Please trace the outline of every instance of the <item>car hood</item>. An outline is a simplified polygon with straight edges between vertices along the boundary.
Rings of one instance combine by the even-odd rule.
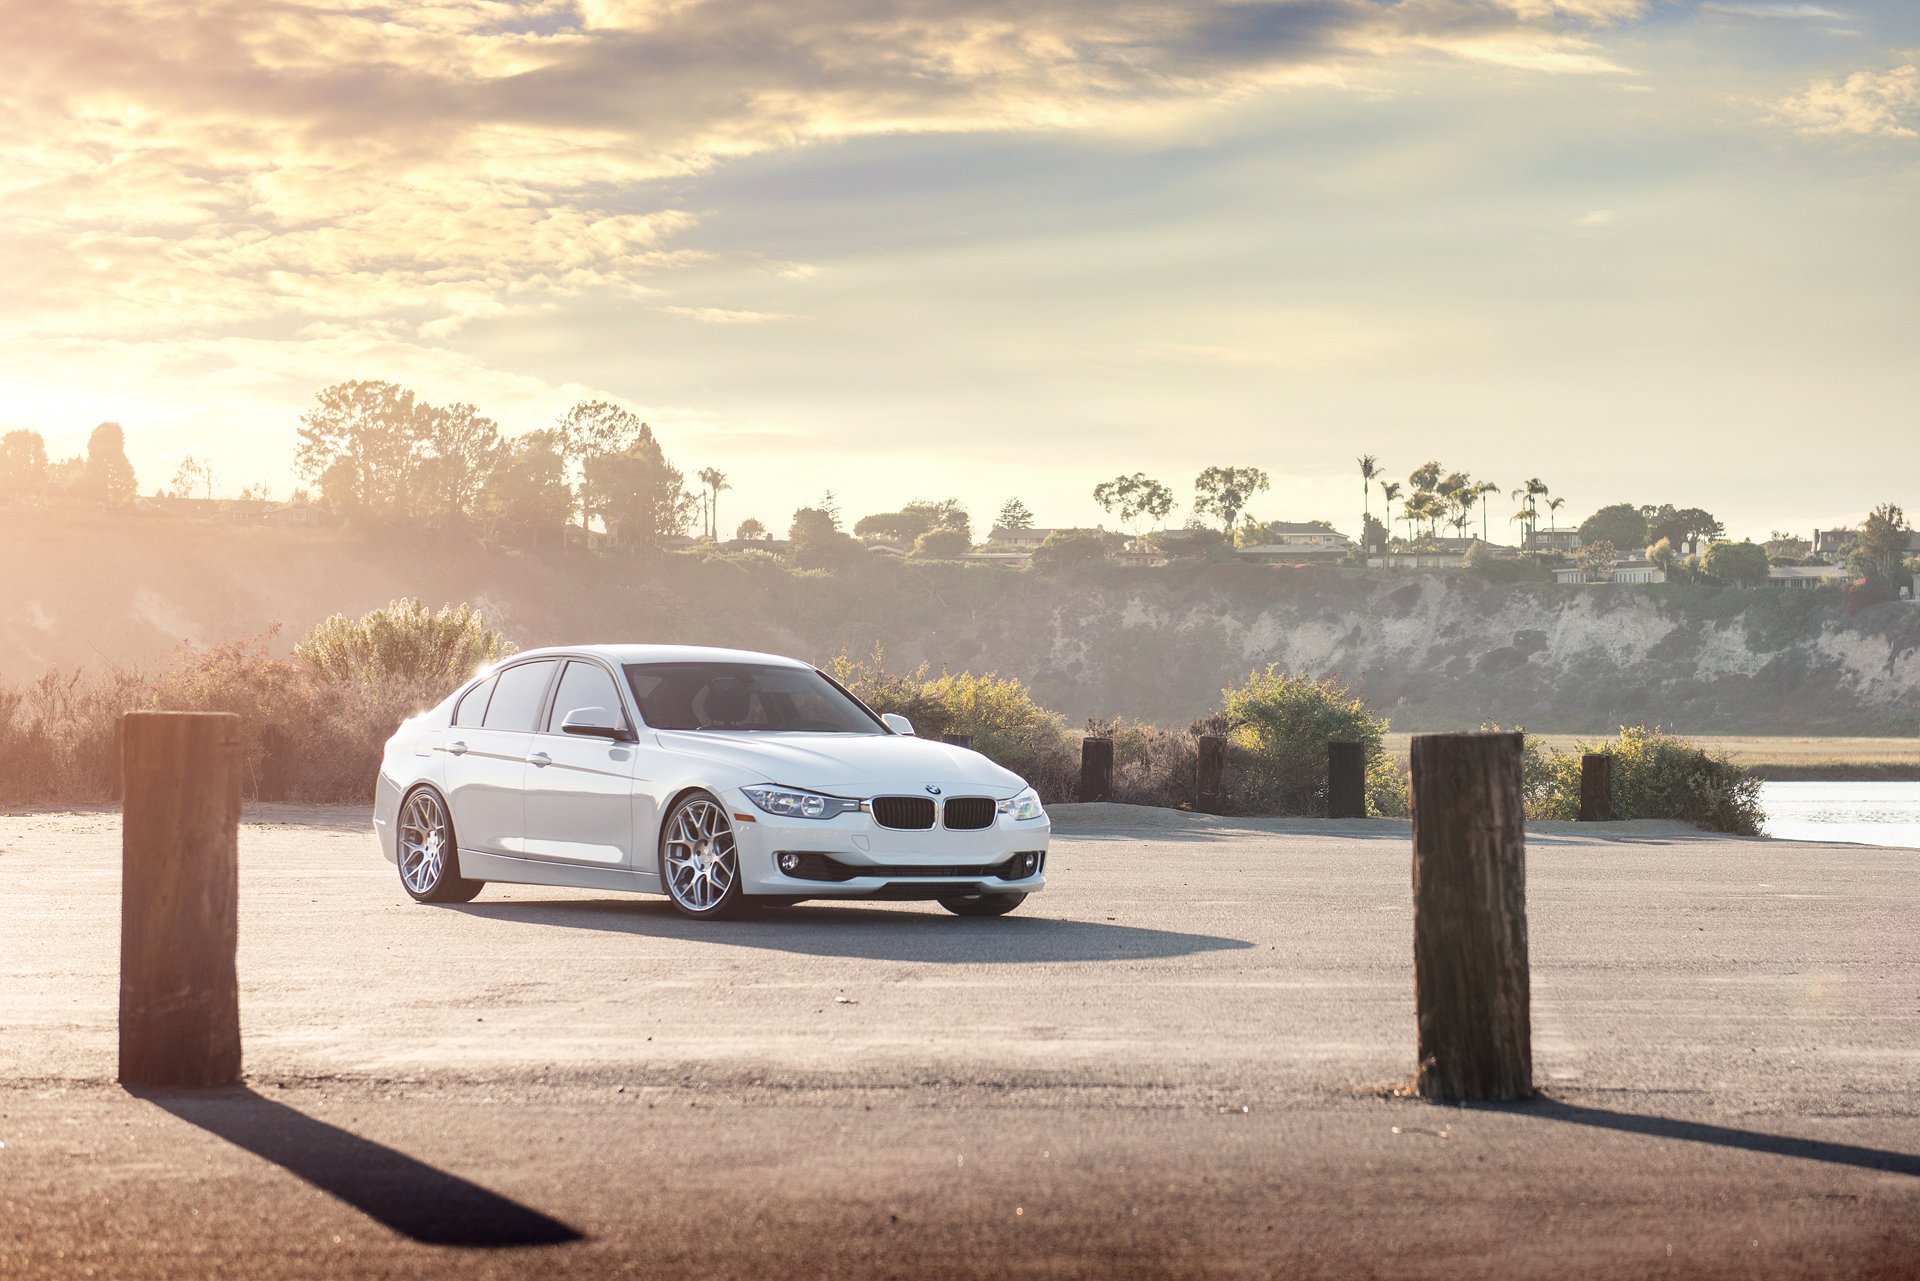
[[[751,782],[765,781],[846,796],[917,793],[930,784],[950,792],[956,788],[968,788],[1001,798],[1014,795],[1026,786],[1023,779],[976,752],[940,742],[903,735],[856,735],[690,731],[658,731],[659,746],[678,755],[703,759],[753,775]]]

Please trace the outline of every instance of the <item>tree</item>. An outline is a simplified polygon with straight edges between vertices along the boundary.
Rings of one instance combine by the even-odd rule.
[[[699,497],[683,489],[683,474],[669,463],[649,427],[642,423],[637,438],[621,452],[588,456],[582,488],[582,506],[603,517],[608,532],[620,545],[639,551],[659,551],[669,537],[683,533],[695,517]]]
[[[1473,497],[1478,501],[1481,511],[1483,525],[1482,542],[1489,541],[1487,498],[1490,494],[1498,494],[1502,488],[1492,481],[1482,481],[1475,484],[1472,488]]]
[[[416,405],[415,420],[417,459],[410,515],[462,522],[478,515],[481,497],[493,475],[502,453],[499,425],[466,402],[443,407]]]
[[[853,534],[860,539],[900,546],[910,545],[922,534],[932,528],[931,514],[925,510],[904,509],[897,512],[878,513],[863,517],[855,523]]]
[[[1428,461],[1409,474],[1409,481],[1415,493],[1433,492],[1443,472],[1443,466],[1437,461]]]
[[[13,430],[0,437],[0,499],[9,500],[40,497],[46,490],[48,464],[44,441],[39,433],[28,430]]]
[[[1709,576],[1728,582],[1751,584],[1765,581],[1769,573],[1769,563],[1765,551],[1759,546],[1749,541],[1737,543],[1723,541],[1709,544],[1702,561],[1702,567]]]
[[[972,543],[969,535],[964,531],[949,527],[932,529],[920,535],[915,542],[911,554],[915,559],[956,559],[972,550]]]
[[[626,453],[633,449],[644,433],[651,439],[649,427],[629,410],[607,401],[578,402],[557,420],[556,429],[562,455],[580,475],[579,504],[583,532],[587,529],[594,515],[603,515],[594,506],[585,474],[591,459]]]
[[[1612,581],[1617,554],[1616,545],[1604,538],[1584,542],[1575,559],[1587,581]]]
[[[1253,494],[1269,490],[1268,474],[1258,468],[1209,466],[1196,477],[1193,509],[1196,515],[1214,514],[1221,518],[1223,529],[1230,536],[1241,512]]]
[[[356,620],[337,614],[316,625],[295,647],[295,656],[312,666],[329,681],[377,684],[395,681],[446,689],[466,679],[478,670],[516,652],[516,646],[492,626],[470,605],[447,606],[436,612],[416,598],[395,601]]]
[[[1031,563],[1038,568],[1065,568],[1103,561],[1108,555],[1110,538],[1115,537],[1088,530],[1055,530],[1032,552]]]
[[[302,473],[316,482],[328,507],[345,516],[402,516],[410,513],[423,410],[413,392],[390,382],[357,380],[333,384],[316,393],[317,405],[302,416],[296,460]]]
[[[1034,528],[1034,515],[1018,497],[1008,499],[1000,510],[996,518],[996,525],[1011,531],[1022,531]]]
[[[210,461],[201,461],[190,455],[183,458],[167,491],[168,496],[176,498],[192,498],[198,489],[208,501],[212,499],[213,469]]]
[[[1370,517],[1370,501],[1372,480],[1381,473],[1375,455],[1363,454],[1356,459],[1363,482],[1363,503],[1362,548],[1363,552],[1367,549],[1366,534]]]
[[[1874,508],[1864,523],[1849,558],[1849,568],[1871,584],[1892,590],[1896,595],[1904,577],[1901,571],[1911,542],[1911,529],[1900,506],[1886,503]]]
[[[737,528],[735,538],[740,541],[758,541],[769,540],[771,535],[764,525],[756,518],[751,517],[742,521]]]
[[[970,514],[957,498],[950,498],[942,500],[916,500],[906,505],[902,512],[925,515],[927,531],[945,529],[958,531],[971,539],[971,523]]]
[[[1697,508],[1677,509],[1670,504],[1642,506],[1639,510],[1647,523],[1649,540],[1658,541],[1663,539],[1682,546],[1697,539],[1717,540],[1724,531],[1724,526],[1708,512]]]
[[[731,487],[726,474],[713,468],[705,468],[698,473],[698,477],[705,489],[705,499],[703,503],[704,535],[708,538],[717,541],[718,522],[717,517],[717,499],[720,492]]]
[[[1402,486],[1396,482],[1381,481],[1381,486],[1388,519],[1392,519],[1391,504],[1402,493]],[[1411,541],[1411,525],[1409,521],[1409,541]]]
[[[125,452],[124,431],[117,422],[104,422],[96,426],[90,436],[87,449],[85,481],[89,495],[111,506],[122,505],[137,495],[137,478]]]
[[[1627,503],[1616,503],[1600,509],[1581,524],[1579,531],[1583,544],[1604,540],[1618,547],[1638,548],[1649,544],[1647,522],[1638,509]]]
[[[1549,494],[1549,487],[1540,478],[1529,478],[1523,485],[1511,491],[1509,497],[1522,501],[1522,508],[1513,519],[1522,522],[1525,541],[1530,544],[1537,532],[1539,502]],[[1629,541],[1626,545],[1638,546],[1644,541],[1644,534],[1641,538]]]
[[[1096,486],[1093,491],[1094,500],[1107,512],[1116,516],[1120,523],[1131,529],[1140,518],[1145,517],[1155,522],[1163,521],[1177,505],[1173,490],[1140,472],[1129,476],[1121,476]]]
[[[1566,500],[1562,497],[1553,497],[1545,504],[1549,510],[1550,516],[1550,531],[1557,533],[1557,512],[1564,504]]]
[[[848,560],[856,552],[857,544],[840,530],[836,511],[821,506],[800,508],[795,511],[789,534],[790,554],[794,564],[802,568],[821,568],[836,562]]]
[[[504,442],[478,505],[479,513],[519,536],[537,543],[545,534],[558,533],[571,521],[574,497],[567,479],[567,465],[557,430],[543,428]]]
[[[1363,515],[1363,527],[1362,554],[1386,547],[1389,537],[1389,531],[1383,522],[1367,513]]]

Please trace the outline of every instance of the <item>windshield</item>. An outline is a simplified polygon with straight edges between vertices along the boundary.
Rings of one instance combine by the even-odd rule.
[[[624,669],[646,724],[654,729],[879,734],[887,732],[862,705],[819,672],[806,668],[727,662],[628,664]]]

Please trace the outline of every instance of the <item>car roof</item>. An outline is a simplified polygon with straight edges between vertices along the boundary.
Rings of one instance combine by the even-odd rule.
[[[814,664],[782,655],[736,649],[683,645],[645,644],[593,644],[570,646],[554,646],[518,652],[502,662],[543,656],[589,655],[599,657],[613,664],[699,662],[734,662],[811,669]]]

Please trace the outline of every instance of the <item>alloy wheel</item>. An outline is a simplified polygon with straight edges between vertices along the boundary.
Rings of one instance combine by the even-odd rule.
[[[731,823],[725,811],[712,801],[698,796],[677,807],[669,823],[664,847],[667,887],[677,903],[687,910],[701,914],[717,907],[733,887],[739,874],[736,843]]]
[[[431,893],[442,879],[449,853],[450,827],[444,806],[437,795],[429,789],[422,789],[409,798],[402,816],[399,830],[400,874],[407,888],[418,896]]]

